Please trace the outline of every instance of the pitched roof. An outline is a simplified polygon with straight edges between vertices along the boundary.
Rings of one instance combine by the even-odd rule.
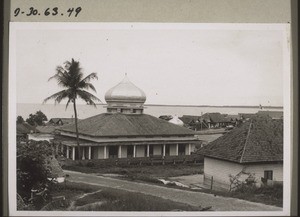
[[[226,116],[220,113],[206,113],[204,114],[200,117],[206,121],[210,121],[214,123],[229,122],[231,121],[227,118],[226,117]]]
[[[32,132],[30,131],[35,131],[35,127],[30,125],[31,124],[29,124],[25,122],[24,122],[20,124],[17,124],[17,134],[27,134]]]
[[[240,118],[240,115],[227,115],[226,117],[231,119],[232,120],[240,120],[241,116]]]
[[[257,114],[260,115],[265,115],[270,117],[274,119],[283,119],[283,111],[258,111]]]
[[[39,133],[50,133],[48,134],[55,133],[53,132],[57,129],[56,128],[55,126],[37,126],[36,128]]]
[[[184,115],[183,116],[178,118],[182,121],[183,121],[184,124],[188,124],[192,122],[194,122],[200,119],[201,116]]]
[[[66,124],[74,123],[75,122],[75,118],[51,118],[48,123],[51,123],[58,124],[59,121],[63,122],[61,123],[65,125]],[[80,120],[79,118],[78,120]]]
[[[104,113],[79,121],[78,124],[78,129],[81,134],[85,135],[101,137],[110,136],[141,136],[176,135],[182,135],[186,136],[190,135],[194,135],[194,131],[192,131],[186,128],[173,124],[161,119],[145,114],[131,114],[113,113],[115,114],[108,113]],[[75,132],[75,123],[70,125],[63,126],[59,129],[62,131]]]
[[[250,121],[245,122],[239,127],[235,128],[235,129],[200,149],[198,153],[205,156],[241,163],[270,162],[279,161],[283,160],[283,120],[273,120],[269,118],[256,117]]]

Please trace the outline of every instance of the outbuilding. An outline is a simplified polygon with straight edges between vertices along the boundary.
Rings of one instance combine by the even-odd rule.
[[[213,189],[224,190],[229,190],[233,188],[234,181],[246,182],[252,179],[257,186],[266,185],[271,185],[277,182],[283,182],[283,120],[275,120],[270,118],[256,116],[258,117],[253,117],[238,127],[200,149],[197,153],[204,156],[204,185],[205,185]]]

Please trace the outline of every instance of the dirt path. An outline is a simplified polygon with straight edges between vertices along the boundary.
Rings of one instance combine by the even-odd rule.
[[[65,174],[69,174],[68,180],[73,182],[90,184],[104,187],[108,187],[116,189],[119,188],[126,191],[137,192],[154,196],[156,196],[178,202],[189,204],[194,206],[198,206],[205,207],[212,206],[212,210],[219,211],[281,211],[283,208],[251,202],[234,198],[229,198],[217,196],[201,192],[194,192],[154,185],[123,180],[111,178],[107,177],[97,176],[93,174],[86,174],[78,172],[70,171],[65,170]]]

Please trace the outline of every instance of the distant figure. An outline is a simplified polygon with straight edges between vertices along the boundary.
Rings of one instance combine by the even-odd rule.
[[[259,109],[261,109],[262,111],[263,108],[261,104],[259,105]]]

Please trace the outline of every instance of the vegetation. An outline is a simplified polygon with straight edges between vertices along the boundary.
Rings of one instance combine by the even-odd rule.
[[[163,178],[195,174],[199,174],[203,173],[203,164],[180,164],[172,165],[174,164],[162,165],[155,165],[151,166],[145,165],[140,166],[140,165],[109,166],[105,166],[101,167],[99,166],[89,167],[78,164],[76,165],[63,165],[63,169],[76,171],[81,172],[88,173],[107,174],[105,173],[114,174],[119,174],[124,176],[122,177],[132,180],[137,180],[149,182],[158,182],[157,179],[159,178]]]
[[[46,159],[52,155],[52,149],[47,141],[38,142],[30,141],[24,144],[17,144],[17,193],[24,199],[28,201],[31,193],[31,189],[36,188],[36,189],[43,185],[47,183],[47,178],[51,172],[47,165]]]
[[[39,110],[40,111],[38,111],[34,114],[30,114],[28,118],[26,120],[27,123],[33,126],[38,125],[40,126],[45,124],[45,120],[46,121],[48,120],[46,116],[43,112]],[[20,116],[18,116],[19,120],[20,121],[21,121]]]
[[[71,62],[66,61],[64,66],[59,66],[56,68],[56,72],[54,76],[50,77],[49,80],[55,79],[58,85],[64,89],[48,97],[44,101],[44,103],[52,99],[57,103],[60,103],[62,100],[67,99],[66,109],[71,101],[72,104],[73,102],[73,106],[75,118],[75,124],[79,158],[81,158],[81,155],[79,142],[78,123],[76,103],[77,98],[84,100],[88,105],[92,105],[96,106],[95,101],[101,101],[97,97],[86,91],[90,89],[96,92],[95,87],[89,82],[94,79],[98,79],[97,75],[96,73],[92,73],[85,77],[84,76],[81,68],[79,62],[72,59]]]
[[[179,203],[157,197],[134,192],[130,192],[118,189],[106,188],[100,187],[79,183],[66,182],[68,183],[65,186],[61,185],[54,190],[53,193],[55,195],[65,195],[65,201],[62,203],[54,202],[47,206],[41,210],[59,210],[82,211],[180,211],[178,210],[187,211],[201,211],[201,207],[194,207],[183,203]]]
[[[22,116],[17,116],[16,124],[17,122],[17,124],[21,124],[24,123],[24,120]]]
[[[274,184],[273,186],[269,186],[265,185],[261,187],[257,187],[254,185],[241,185],[237,190],[229,192],[223,191],[219,191],[207,189],[201,189],[202,192],[209,193],[219,196],[236,198],[253,202],[276,206],[278,207],[282,207],[283,205],[283,185],[281,184]]]

